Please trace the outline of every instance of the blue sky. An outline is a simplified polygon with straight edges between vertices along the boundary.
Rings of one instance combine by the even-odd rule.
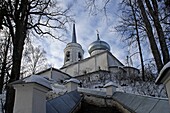
[[[97,39],[96,34],[96,30],[98,30],[100,35],[100,39],[107,42],[110,45],[112,54],[116,57],[124,64],[126,63],[126,59],[127,53],[128,48],[125,45],[121,39],[121,38],[120,34],[115,31],[114,27],[118,24],[120,12],[118,12],[118,4],[119,0],[114,0],[108,4],[107,15],[107,16],[102,12],[97,12],[97,14],[93,14],[93,15],[89,14],[89,10],[86,9],[86,7],[85,0],[74,0],[74,3],[73,0],[60,0],[61,6],[66,7],[69,5],[72,5],[71,11],[70,13],[75,16],[74,17],[76,26],[77,42],[82,45],[83,48],[85,52],[84,54],[84,58],[90,57],[89,56],[88,51],[88,47],[90,43],[91,43]],[[68,27],[67,25],[68,31],[63,38],[65,41],[67,43],[64,43],[62,42],[53,38],[34,39],[34,44],[39,44],[47,53],[46,57],[47,55],[48,63],[51,65],[56,68],[61,68],[64,62],[64,49],[67,45],[65,44],[71,42],[72,28],[72,23],[69,23]],[[139,61],[138,57],[136,56],[134,61],[137,67],[137,62]],[[103,6],[101,5],[103,0],[97,0],[99,3],[99,8]]]

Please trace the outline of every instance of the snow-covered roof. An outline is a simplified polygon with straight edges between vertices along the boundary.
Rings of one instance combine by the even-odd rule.
[[[103,86],[106,87],[112,86],[117,87],[117,85],[111,81],[109,82],[108,83]]]
[[[50,89],[52,89],[51,86],[51,82],[44,77],[37,75],[33,75],[29,76],[20,80],[15,81],[10,84],[19,84],[32,83],[36,83],[40,85],[44,86]]]
[[[170,60],[162,69],[159,74],[159,75],[156,80],[156,84],[157,82],[158,84],[163,82],[168,76],[166,76],[166,72],[167,72],[169,68],[170,70]]]
[[[74,78],[72,78],[68,80],[65,80],[65,83],[72,82],[79,84],[80,82],[80,81]]]
[[[27,83],[32,82],[37,83],[51,89],[51,86],[50,81],[49,81],[45,78],[41,76],[37,75],[32,75],[22,80],[25,81]]]

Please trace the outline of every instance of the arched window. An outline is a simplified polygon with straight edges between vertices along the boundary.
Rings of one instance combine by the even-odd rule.
[[[66,62],[70,60],[70,51],[67,51],[66,54],[65,60]]]
[[[82,56],[80,52],[78,52],[78,60],[81,60],[82,58]]]

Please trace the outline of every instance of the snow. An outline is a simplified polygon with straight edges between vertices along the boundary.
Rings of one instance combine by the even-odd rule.
[[[71,82],[73,82],[79,84],[80,82],[80,81],[74,78],[72,78],[68,80],[65,80],[66,83]]]
[[[157,77],[156,82],[160,81],[159,80],[163,75],[164,71],[168,69],[169,67],[170,69],[170,60],[162,69],[160,72],[159,76]]]
[[[67,89],[64,85],[54,84],[53,83],[52,88],[53,92],[57,94],[60,93],[64,93],[68,90]]]
[[[111,81],[109,82],[103,86],[106,87],[112,86],[117,87],[117,84],[116,84]]]
[[[52,86],[52,91],[48,92],[47,95],[47,99],[50,99],[55,98],[66,93],[67,91],[67,90],[66,86],[55,83],[55,84],[50,85]]]
[[[50,89],[51,89],[51,85],[50,81],[43,77],[38,75],[32,75],[28,77],[23,79],[23,81],[27,82],[25,83],[33,82],[37,83],[46,87]]]

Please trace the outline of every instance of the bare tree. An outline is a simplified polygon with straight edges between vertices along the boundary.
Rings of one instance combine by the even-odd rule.
[[[149,13],[151,16],[153,20],[155,28],[157,32],[158,37],[160,44],[161,50],[162,52],[163,62],[165,65],[168,61],[169,63],[170,58],[169,60],[169,54],[168,47],[167,47],[164,33],[159,17],[159,13],[158,4],[156,0],[152,0],[152,2],[151,4],[149,0],[145,0],[146,5],[148,9]]]
[[[9,72],[11,68],[12,61],[11,56],[12,56],[11,53],[12,55],[11,50],[12,48],[11,43],[11,39],[7,31],[3,31],[5,32],[1,35],[3,35],[0,40],[0,49],[1,47],[0,54],[0,94],[2,94],[3,89],[5,86],[5,85],[8,81],[9,76]]]
[[[145,0],[145,2],[141,0],[140,0],[136,0],[132,2],[136,2],[137,1],[136,6],[130,5],[132,6],[131,8],[135,7],[134,10],[135,11],[131,10],[130,15],[134,17],[134,14],[137,14],[136,17],[140,17],[140,24],[138,21],[138,26],[142,24],[143,28],[136,28],[139,30],[139,34],[141,32],[145,32],[149,41],[150,46],[155,62],[156,63],[158,72],[160,71],[165,63],[169,61],[169,51],[166,43],[169,42],[169,39],[165,37],[165,32],[167,37],[168,37],[169,32],[169,28],[167,18],[169,18],[169,13],[167,13],[167,10],[170,9],[168,4],[167,0],[164,1],[163,9],[166,9],[165,13],[162,14],[165,16],[160,15],[162,11],[160,6],[163,4],[163,3],[159,4],[156,3],[159,1],[155,0],[149,1],[150,0]],[[88,9],[93,13],[97,11],[104,11],[106,14],[109,4],[109,3],[114,2],[111,0],[103,0],[102,2],[102,6],[101,4],[99,5],[103,7],[97,7],[100,6],[96,4],[99,3],[95,0],[86,0],[87,6]],[[133,22],[127,29],[129,29],[129,32],[136,31],[135,29],[131,29],[132,26],[135,26],[135,21],[133,17],[131,20],[134,20],[134,24]],[[161,24],[163,20],[167,20],[165,21],[164,22],[164,26]],[[122,0],[122,2],[126,2],[130,0]],[[158,36],[157,36],[156,35],[154,31],[156,31],[156,32]],[[137,34],[137,33],[134,34],[130,34],[133,35],[133,36]],[[162,28],[165,27],[166,22],[166,28]],[[131,42],[135,41],[133,40],[133,38]],[[136,11],[140,11],[141,12],[136,12]],[[121,20],[122,24],[124,23]],[[157,38],[158,37],[159,40],[157,40]],[[139,22],[138,18],[137,19]],[[160,49],[161,47],[161,51]],[[162,60],[163,58],[163,62]],[[144,4],[145,3],[147,4]],[[137,6],[139,7],[136,7]],[[160,18],[161,17],[163,18]],[[138,41],[138,38],[137,39]]]
[[[0,11],[2,15],[0,17],[0,25],[1,29],[4,27],[9,29],[9,32],[12,39],[13,47],[13,52],[12,59],[13,63],[10,77],[9,82],[10,83],[20,78],[20,70],[22,55],[24,47],[24,42],[28,34],[29,33],[33,33],[33,35],[40,35],[38,36],[48,35],[55,38],[60,39],[55,35],[53,35],[52,29],[58,30],[59,29],[65,29],[65,25],[68,21],[69,18],[68,13],[69,9],[64,9],[59,5],[58,1],[52,0],[2,0],[0,2]],[[10,86],[7,87],[6,104],[6,113],[11,113],[13,112],[14,98],[15,94],[14,89]]]
[[[47,60],[45,56],[46,52],[42,49],[41,51],[41,46],[35,47],[34,47],[30,41],[26,44],[26,48],[25,46],[24,51],[22,59],[21,69],[21,73],[23,77],[26,76],[33,74],[37,74],[36,73],[41,71],[47,68],[48,66]]]
[[[152,28],[151,22],[150,22],[146,12],[146,9],[145,8],[142,0],[137,0],[139,7],[139,8],[141,12],[142,18],[143,16],[143,21],[145,25],[146,29],[146,31],[150,44],[153,55],[157,66],[158,71],[159,73],[162,68],[163,66],[163,63],[161,59],[161,55],[159,51],[158,47],[156,43],[153,31],[153,26]]]
[[[141,16],[140,18],[138,7],[136,3],[136,0],[132,1],[133,0],[123,0],[121,4],[122,9],[120,9],[122,12],[121,21],[118,23],[120,23],[117,27],[116,25],[116,30],[121,33],[124,38],[122,39],[129,44],[127,45],[129,46],[136,45],[136,43],[138,47],[138,51],[129,56],[128,59],[130,56],[130,60],[132,56],[139,53],[141,66],[142,73],[142,77],[144,81],[145,80],[144,71],[144,62],[142,53],[141,40],[143,39],[143,35],[145,35],[142,30],[143,30],[143,24],[141,24]],[[133,50],[134,52],[134,48],[132,48]]]

